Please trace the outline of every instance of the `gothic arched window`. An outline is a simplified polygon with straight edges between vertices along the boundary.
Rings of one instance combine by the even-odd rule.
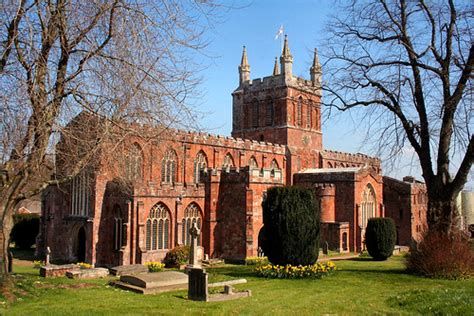
[[[92,178],[88,170],[84,169],[72,179],[71,184],[71,194],[72,192],[71,201],[71,215],[74,216],[86,217],[89,216],[91,207],[91,182],[90,184]]]
[[[154,250],[169,249],[169,239],[170,219],[168,209],[163,203],[159,203],[151,208],[146,224],[146,250]]]
[[[141,147],[135,143],[130,149],[127,154],[126,163],[126,178],[129,180],[134,181],[142,179],[143,175],[143,155]]]
[[[176,180],[176,176],[177,156],[174,150],[168,150],[163,158],[162,163],[162,171],[161,169],[162,175],[162,183],[168,183],[173,184]]]
[[[273,104],[271,100],[268,100],[266,104],[266,125],[268,126],[272,126],[274,123],[274,108]]]
[[[311,104],[308,104],[306,110],[307,110],[306,121],[307,125],[306,123],[307,128],[311,128],[312,126],[312,109]]]
[[[222,169],[227,171],[228,172],[229,172],[231,167],[234,167],[234,162],[232,157],[230,153],[227,153],[225,157],[223,162]]]
[[[124,241],[124,237],[123,220],[120,207],[117,205],[115,205],[113,210],[114,220],[113,236],[114,244],[114,250],[118,250],[125,244]]]
[[[206,171],[207,169],[207,159],[205,154],[201,151],[197,154],[195,161],[194,162],[194,170],[193,174],[194,178],[194,183],[198,183],[201,182],[200,176],[202,171]]]
[[[302,126],[302,99],[300,96],[298,99],[297,106],[296,121],[296,125],[300,127]]]
[[[376,199],[374,191],[371,185],[370,184],[366,186],[366,187],[362,193],[362,198],[360,210],[360,224],[362,229],[365,230],[365,229],[367,225],[368,219],[376,216],[375,212],[376,208]]]
[[[183,244],[188,245],[192,244],[191,243],[191,237],[189,233],[190,228],[191,228],[193,223],[196,223],[196,225],[200,230],[202,225],[201,220],[200,210],[198,205],[194,203],[191,203],[185,210],[184,216],[182,220],[182,240]],[[200,239],[198,239],[198,245],[200,245]]]

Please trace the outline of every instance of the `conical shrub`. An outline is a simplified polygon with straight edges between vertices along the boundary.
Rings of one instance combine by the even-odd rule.
[[[375,260],[379,260],[381,261],[385,260],[393,254],[394,247],[396,242],[396,227],[394,221],[390,218],[372,218],[368,220],[365,235],[365,241],[367,250],[370,256],[372,256]]]

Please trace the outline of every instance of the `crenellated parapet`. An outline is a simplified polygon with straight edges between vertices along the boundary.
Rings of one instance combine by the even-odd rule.
[[[360,153],[355,154],[336,151],[328,150],[321,151],[322,164],[323,168],[346,168],[357,167],[370,166],[380,172],[381,161],[379,158],[373,157]]]
[[[285,146],[280,144],[275,144],[270,142],[236,138],[229,136],[216,135],[208,133],[168,129],[170,130],[164,132],[160,141],[166,140],[171,141],[178,141],[184,143],[190,143],[198,145],[203,145],[215,147],[230,148],[235,149],[250,150],[283,155],[285,154]]]
[[[218,182],[237,183],[248,184],[257,183],[274,184],[276,185],[284,183],[283,182],[282,170],[278,169],[256,168],[251,168],[248,166],[242,168],[238,168],[232,167],[227,169],[219,168],[208,169],[206,173],[203,176],[203,183],[212,182]]]
[[[285,88],[292,88],[312,94],[320,96],[322,95],[321,87],[319,83],[315,81],[309,80],[299,77],[293,76],[289,77],[285,77],[282,75],[274,75],[261,78],[256,78],[242,83],[237,90],[234,91],[233,95],[240,93],[243,89],[247,93],[257,93],[266,92],[270,89]]]

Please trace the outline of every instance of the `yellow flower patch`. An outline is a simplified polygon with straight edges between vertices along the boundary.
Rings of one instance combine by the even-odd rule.
[[[159,272],[163,270],[165,266],[166,265],[160,262],[148,262],[144,264],[147,266],[149,272]]]
[[[257,266],[256,271],[259,276],[270,278],[287,278],[291,279],[302,278],[320,278],[324,276],[330,275],[336,271],[336,266],[333,262],[329,261],[324,263],[316,263],[313,265],[300,265],[296,266],[288,265],[282,266],[280,265],[264,264]]]

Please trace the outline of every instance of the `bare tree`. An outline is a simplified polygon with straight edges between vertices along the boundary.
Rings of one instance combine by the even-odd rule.
[[[199,54],[206,45],[204,32],[219,5],[211,1],[188,1],[172,0],[150,1],[122,0],[58,0],[52,1],[4,0],[0,5],[0,20],[2,27],[0,53],[0,203],[2,272],[6,272],[8,247],[14,209],[18,202],[40,192],[46,186],[67,181],[76,174],[95,157],[97,152],[112,149],[111,143],[120,143],[128,134],[139,133],[143,125],[159,127],[178,126],[194,115],[188,96],[196,96],[198,79],[193,55]],[[67,163],[67,172],[57,173],[55,178],[47,177],[45,169],[55,162],[54,155]],[[82,119],[82,126],[77,126],[70,120],[75,117]],[[61,146],[55,147],[60,138]]]
[[[353,1],[349,4],[343,3],[328,28],[331,35],[326,49],[327,62],[325,66],[325,105],[343,110],[362,108],[372,136],[387,153],[398,154],[408,143],[417,154],[428,192],[428,227],[449,234],[456,216],[455,199],[465,184],[474,159],[472,67],[474,62],[474,51],[472,31],[473,21],[472,3],[461,1],[455,4],[453,0],[433,1],[378,0],[374,1]],[[454,167],[452,161],[453,156],[460,157],[458,166]]]

